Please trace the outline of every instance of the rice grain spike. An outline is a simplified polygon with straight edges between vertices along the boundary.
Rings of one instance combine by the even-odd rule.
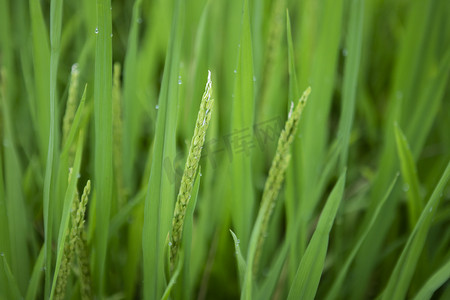
[[[63,136],[62,145],[64,146],[74,119],[77,108],[77,95],[79,79],[79,71],[78,64],[76,63],[72,65],[71,72],[70,83],[66,108],[63,120]]]
[[[187,206],[189,202],[196,174],[201,156],[201,153],[205,139],[206,133],[209,123],[214,100],[211,99],[212,89],[211,72],[208,70],[208,78],[198,114],[195,128],[189,151],[188,157],[186,163],[174,212],[172,227],[170,254],[170,270],[172,271],[174,268],[181,239],[185,214]]]
[[[63,125],[62,148],[66,144],[68,136],[74,120],[77,109],[77,103],[79,79],[79,68],[77,63],[72,65],[71,72],[70,83],[65,113],[63,119]],[[75,151],[76,147],[74,143],[69,150],[68,162],[72,166],[75,155]]]
[[[261,229],[258,238],[253,267],[253,274],[257,274],[259,261],[261,255],[262,249],[267,232],[269,221],[276,203],[277,197],[284,179],[284,175],[291,157],[290,152],[290,146],[294,140],[294,136],[298,126],[302,112],[306,104],[307,99],[312,88],[308,87],[301,97],[297,106],[294,110],[292,105],[284,129],[281,133],[278,141],[277,150],[270,169],[265,185],[262,198],[260,211],[263,217],[261,225]]]
[[[77,207],[79,203],[79,197],[78,192],[76,189],[74,198],[72,202],[71,215],[71,222],[72,226],[70,230],[70,234],[67,233],[64,246],[64,252],[60,269],[57,280],[55,299],[57,300],[65,298],[65,293],[66,287],[70,274],[76,240],[76,236],[78,224],[76,220],[76,215]],[[69,172],[68,181],[70,181],[72,174],[73,169],[70,167]]]
[[[88,180],[84,189],[82,197],[78,207],[76,220],[78,225],[77,229],[76,250],[76,254],[77,254],[80,272],[80,277],[81,299],[86,300],[92,298],[91,287],[91,279],[89,266],[89,262],[87,250],[86,239],[84,230],[85,214],[86,208],[91,187],[91,182]]]

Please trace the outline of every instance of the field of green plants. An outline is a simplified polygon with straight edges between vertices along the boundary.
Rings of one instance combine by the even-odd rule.
[[[0,0],[0,300],[19,299],[258,299],[384,299],[450,299],[450,1],[446,0],[113,0]]]

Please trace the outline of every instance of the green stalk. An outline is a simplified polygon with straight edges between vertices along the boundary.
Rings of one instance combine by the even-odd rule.
[[[44,214],[45,244],[46,252],[45,259],[46,263],[45,282],[45,297],[47,300],[50,295],[51,282],[52,250],[53,211],[56,205],[54,197],[54,188],[51,183],[55,182],[53,175],[57,163],[56,159],[58,156],[56,147],[58,138],[57,123],[58,123],[57,104],[57,75],[60,50],[60,45],[62,21],[62,16],[63,0],[52,0],[50,6],[50,43],[51,47],[50,64],[50,117],[49,140],[45,173],[44,190]]]
[[[94,100],[95,138],[95,177],[96,205],[95,248],[96,258],[95,256],[94,280],[96,289],[97,297],[102,297],[104,292],[105,266],[108,236],[109,222],[112,194],[112,175],[113,167],[112,154],[113,150],[112,131],[113,127],[112,122],[112,33],[111,0],[97,0],[96,10],[97,12],[97,26],[95,30],[96,36],[95,71]]]

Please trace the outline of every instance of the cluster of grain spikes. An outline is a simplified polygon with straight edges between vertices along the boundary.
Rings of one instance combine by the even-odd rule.
[[[88,198],[91,188],[91,183],[89,179],[84,188],[80,201],[78,192],[77,190],[72,203],[71,218],[71,227],[70,232],[66,238],[63,257],[56,284],[56,290],[55,299],[65,299],[65,294],[66,286],[69,279],[75,252],[78,258],[80,283],[81,287],[81,299],[90,299],[91,297],[90,275],[85,234],[84,230],[85,214]],[[69,182],[72,175],[72,169],[70,169],[69,176]]]
[[[208,70],[208,78],[198,114],[195,128],[184,170],[178,195],[173,217],[172,224],[170,255],[170,270],[173,271],[175,266],[175,262],[178,254],[178,250],[180,246],[183,229],[183,225],[187,206],[190,200],[196,174],[201,156],[201,154],[211,116],[211,113],[214,101],[211,97],[212,89],[211,72]]]
[[[291,157],[290,150],[290,146],[293,142],[294,138],[302,112],[306,104],[307,99],[311,91],[311,87],[308,87],[300,98],[298,105],[294,109],[293,102],[284,129],[281,133],[278,141],[277,150],[270,169],[268,178],[267,178],[264,189],[258,218],[261,218],[255,254],[253,265],[253,274],[257,274],[259,265],[259,261],[267,232],[269,221],[276,203],[276,200],[283,182],[285,173]]]

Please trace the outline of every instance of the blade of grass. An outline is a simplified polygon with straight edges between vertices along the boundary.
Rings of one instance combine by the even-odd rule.
[[[435,105],[439,107],[443,94],[434,88],[445,86],[447,76],[436,76],[442,74],[442,68],[438,72],[422,69],[421,61],[430,55],[437,60],[434,44],[439,43],[436,39],[433,43],[431,28],[428,24],[433,20],[439,24],[439,14],[432,16],[433,10],[440,7],[429,2],[415,1],[408,6],[405,32],[401,36],[398,47],[398,52],[395,56],[395,64],[390,91],[388,113],[386,120],[383,124],[387,124],[384,129],[384,145],[381,151],[376,178],[373,183],[373,187],[369,201],[370,205],[364,221],[365,223],[373,212],[381,196],[381,192],[385,190],[389,184],[388,180],[398,169],[398,160],[395,154],[395,134],[391,125],[397,121],[405,131],[410,144],[413,155],[418,155],[422,150],[423,145],[421,141],[430,134],[430,128],[421,122],[419,130],[411,131],[415,122],[411,122],[411,116],[422,115],[428,121],[436,119],[433,114]],[[384,216],[383,220],[378,220],[375,225],[376,230],[372,230],[357,256],[354,274],[360,280],[352,285],[350,299],[361,299],[365,298],[374,268],[383,243],[395,219],[396,208],[401,191],[397,189],[393,191],[394,201],[388,202],[382,212]],[[426,85],[434,91],[425,96],[417,89],[421,82],[426,82]],[[419,108],[418,102],[426,101],[426,109]],[[430,78],[426,75],[434,75]]]
[[[334,187],[329,196],[321,215],[316,228],[303,257],[302,258],[298,267],[296,275],[289,291],[288,300],[299,299],[314,299],[323,270],[329,239],[329,234],[333,225],[336,214],[343,196],[346,176],[346,170],[344,170]]]
[[[49,135],[44,184],[44,218],[45,240],[46,253],[45,258],[46,262],[45,283],[45,298],[49,298],[51,290],[52,250],[53,217],[55,206],[57,206],[55,196],[55,184],[56,180],[53,175],[57,172],[57,161],[58,153],[57,145],[59,145],[58,131],[57,92],[57,80],[59,57],[62,21],[62,16],[63,0],[52,0],[50,4],[50,69],[50,81],[49,83],[50,93],[49,97],[50,103],[49,107],[50,111]]]
[[[300,155],[293,155],[291,159],[292,161],[288,167],[286,173],[286,190],[285,205],[287,229],[288,232],[292,232],[294,228],[296,212],[296,208],[299,204],[294,200],[299,197],[298,182],[299,176],[301,176],[301,171],[299,168]],[[287,9],[286,14],[286,27],[288,47],[288,57],[289,89],[288,98],[292,101],[299,98],[300,94],[298,83],[295,61],[295,54],[292,37],[291,21],[290,20],[289,12]],[[300,153],[300,145],[296,140],[300,138],[296,135],[293,142],[292,149],[292,153]],[[297,258],[298,254],[296,242],[290,247],[290,256]],[[289,271],[292,278],[295,276],[296,268],[295,264],[289,264]]]
[[[125,183],[125,189],[129,192],[133,190],[133,182],[135,182],[134,173],[132,170],[133,165],[136,155],[136,150],[134,146],[137,142],[139,132],[138,128],[140,121],[140,115],[137,97],[137,87],[138,53],[140,27],[139,20],[141,20],[141,8],[142,0],[136,0],[133,5],[133,9],[128,40],[128,45],[124,65],[123,102],[123,116],[124,120],[123,135],[123,160]]]
[[[347,165],[351,130],[353,122],[355,107],[358,77],[360,63],[362,43],[362,38],[364,18],[364,0],[353,0],[349,2],[350,10],[349,23],[347,28],[346,47],[347,54],[345,60],[343,86],[343,92],[341,106],[341,115],[338,130],[338,138],[343,146],[340,160],[340,168],[341,172]]]
[[[258,289],[256,293],[256,299],[262,300],[266,300],[271,299],[274,292],[277,284],[288,253],[290,247],[293,239],[291,235],[291,237],[285,240],[278,255],[274,261],[267,275],[267,276]]]
[[[244,281],[246,267],[246,263],[245,260],[242,255],[240,248],[240,241],[232,230],[230,230],[234,243],[236,260],[238,270],[239,278],[239,282],[241,286],[243,285]]]
[[[44,263],[44,259],[45,249],[46,248],[42,247],[36,260],[31,276],[25,299],[28,300],[37,299],[39,290],[39,285],[43,271]]]
[[[435,214],[442,196],[442,192],[450,178],[450,162],[449,162],[443,174],[435,188],[428,202],[422,212],[419,219],[416,224],[413,231],[409,237],[407,243],[402,252],[390,277],[386,288],[382,295],[382,300],[393,299],[391,300],[404,299],[407,293],[411,279],[413,275],[420,255],[422,251]]]
[[[105,268],[107,253],[109,222],[112,200],[112,178],[113,168],[112,153],[113,149],[112,132],[112,29],[111,0],[98,0],[96,3],[96,12],[97,26],[95,30],[96,38],[95,65],[94,92],[94,103],[95,137],[96,140],[94,154],[95,166],[94,186],[96,193],[96,206],[95,247],[95,259],[93,279],[94,281],[94,288],[98,297],[102,298],[104,291]]]
[[[45,22],[42,12],[40,1],[29,0],[31,25],[33,44],[33,55],[34,77],[35,81],[34,86],[37,101],[36,108],[36,115],[38,123],[39,142],[38,142],[41,154],[41,161],[44,165],[48,149],[50,118],[49,114],[50,112],[49,92],[50,84],[50,68],[50,56],[49,39]]]
[[[204,88],[203,83],[203,75],[206,71],[210,63],[208,58],[208,54],[207,50],[209,45],[207,25],[209,26],[208,22],[211,1],[206,1],[200,17],[198,27],[195,33],[195,37],[192,62],[191,66],[188,71],[188,75],[191,79],[192,84],[188,84],[186,88],[186,96],[184,97],[182,107],[180,107],[179,124],[179,128],[180,133],[184,139],[189,139],[193,133],[193,126],[185,126],[185,124],[195,124],[197,113],[196,109],[200,105],[201,99],[195,95],[201,94]]]
[[[410,228],[414,228],[415,223],[416,223],[420,216],[420,212],[423,210],[424,204],[419,192],[419,181],[417,173],[417,169],[407,140],[400,127],[395,122],[395,134],[397,149],[397,151],[400,161],[401,170],[403,179],[407,189],[408,200],[408,204],[409,220]]]
[[[16,280],[16,279],[12,273],[10,268],[4,255],[5,254],[1,254],[0,256],[2,261],[3,266],[2,271],[7,280],[8,285],[8,289],[10,296],[14,299],[20,299],[24,298],[21,295],[18,284]]]
[[[3,138],[3,152],[5,163],[4,171],[5,181],[5,204],[9,233],[9,241],[5,245],[10,245],[10,249],[6,251],[10,256],[6,258],[11,266],[11,271],[18,283],[21,292],[25,292],[31,268],[28,250],[27,233],[30,225],[27,216],[27,207],[25,203],[22,186],[21,186],[23,178],[19,155],[17,147],[17,136],[14,130],[11,107],[12,101],[11,95],[8,89],[11,81],[3,68],[1,74],[0,92],[0,96],[2,100]]]
[[[135,208],[139,205],[144,202],[146,193],[147,191],[143,188],[137,195],[125,204],[111,220],[110,224],[109,233],[110,238],[115,235],[119,234],[119,229],[125,224]]]
[[[231,132],[239,134],[239,132],[250,130],[253,128],[254,111],[253,78],[253,62],[250,23],[250,18],[248,0],[244,0],[242,11],[240,45],[238,48],[238,55],[237,66],[235,73],[234,98],[232,102],[232,113]],[[248,153],[233,151],[234,148],[231,142],[232,135],[231,134],[228,148],[229,154],[232,158],[231,175],[231,179],[233,206],[240,208],[233,211],[232,218],[236,233],[241,239],[241,249],[246,252],[253,220],[254,212],[254,195],[252,179],[251,156],[251,149]],[[245,198],[245,201],[240,200]]]
[[[434,292],[449,280],[450,276],[450,259],[432,275],[422,287],[414,298],[414,300],[431,299]]]
[[[180,259],[178,262],[176,269],[175,269],[171,278],[161,298],[163,300],[168,300],[172,291],[173,287],[174,287],[179,276],[181,272],[183,264],[183,260],[181,258],[183,257],[183,253],[181,251],[180,255]]]
[[[152,159],[151,171],[145,203],[143,237],[142,242],[144,263],[143,267],[144,275],[144,299],[156,299],[162,297],[164,290],[164,243],[170,230],[171,217],[173,213],[175,194],[174,178],[168,178],[168,173],[164,173],[164,165],[166,161],[170,161],[175,158],[175,137],[177,113],[178,87],[178,74],[184,18],[183,1],[177,0],[174,9],[171,36],[169,44],[158,103],[159,107],[157,116]]]
[[[5,193],[3,173],[3,153],[0,153],[0,254],[9,257],[11,248],[10,247],[10,241],[8,221],[7,214],[7,209],[5,201],[6,198]],[[8,287],[7,283],[7,279],[4,273],[0,271],[0,297],[7,298],[6,292]]]
[[[392,182],[381,201],[379,203],[374,213],[371,217],[370,221],[367,225],[358,239],[356,243],[353,247],[345,262],[342,266],[327,295],[326,299],[329,300],[336,299],[339,297],[339,293],[342,286],[346,277],[348,270],[362,244],[363,243],[375,222],[382,208],[389,197],[397,181],[398,175],[397,175]]]
[[[299,72],[300,88],[310,85],[315,92],[309,100],[310,104],[305,110],[300,126],[299,135],[302,139],[297,139],[296,143],[302,148],[299,154],[300,158],[297,162],[297,167],[300,172],[298,185],[300,193],[299,199],[308,199],[308,201],[300,201],[296,209],[296,215],[304,221],[299,230],[297,255],[290,257],[293,266],[297,266],[299,261],[307,246],[308,232],[308,225],[315,212],[318,202],[316,185],[321,176],[320,170],[324,163],[329,130],[327,119],[330,113],[333,91],[335,84],[335,75],[337,66],[343,15],[343,1],[328,0],[318,4],[314,1],[306,1],[300,5],[302,24],[298,33],[301,37],[296,41],[301,44],[297,51],[301,50],[299,60],[300,71]]]

